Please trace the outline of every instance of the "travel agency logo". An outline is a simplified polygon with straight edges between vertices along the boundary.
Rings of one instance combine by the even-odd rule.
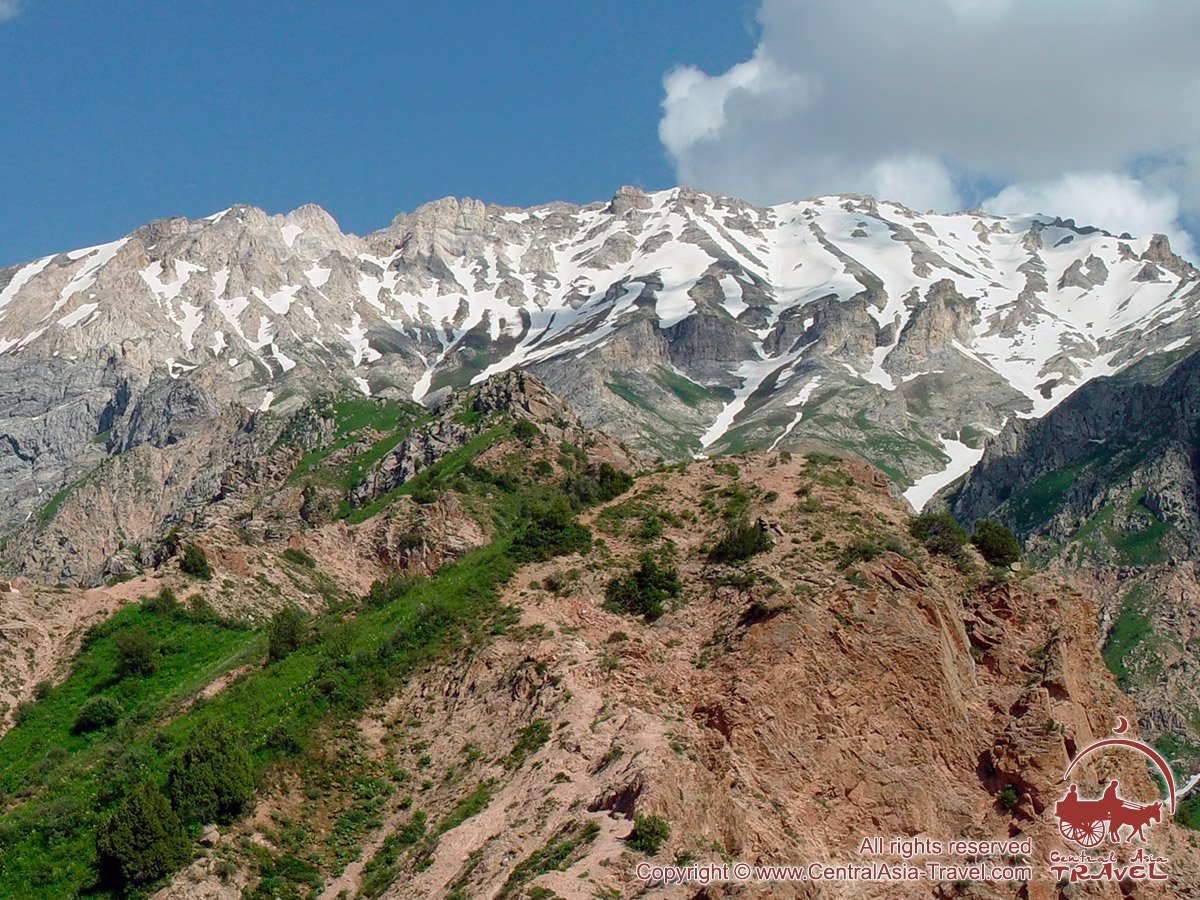
[[[1118,779],[1110,781],[1098,797],[1084,798],[1073,780],[1064,794],[1054,805],[1054,813],[1061,836],[1079,849],[1077,854],[1051,853],[1049,869],[1056,879],[1072,883],[1097,880],[1114,881],[1160,881],[1166,879],[1166,859],[1148,854],[1139,844],[1145,844],[1148,831],[1175,815],[1176,785],[1169,765],[1152,746],[1124,736],[1128,728],[1127,718],[1120,716],[1112,737],[1096,741],[1077,754],[1065,771],[1063,780],[1068,781],[1081,762],[1097,753],[1119,751],[1132,751],[1141,755],[1159,770],[1165,783],[1167,797],[1148,803],[1135,802],[1122,796]],[[1109,852],[1093,851],[1107,839]]]

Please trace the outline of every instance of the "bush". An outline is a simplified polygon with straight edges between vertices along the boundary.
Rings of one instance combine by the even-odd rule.
[[[988,520],[977,521],[971,541],[989,564],[997,566],[1008,566],[1020,560],[1022,549],[1015,535],[1004,525]]]
[[[98,863],[103,880],[119,885],[148,883],[169,874],[184,865],[190,857],[190,844],[180,821],[163,795],[152,785],[144,783],[135,787],[122,800],[98,831],[97,840]]]
[[[959,555],[968,538],[967,533],[949,512],[930,512],[919,515],[910,522],[910,533],[924,544],[928,551],[932,553],[953,556]]]
[[[585,527],[576,522],[570,506],[562,495],[529,503],[522,512],[522,521],[517,530],[512,547],[512,557],[519,562],[545,561],[557,556],[586,551],[591,546],[591,532]]]
[[[299,647],[303,639],[305,620],[303,615],[296,607],[288,606],[275,612],[268,627],[268,659],[274,661],[282,659]]]
[[[163,586],[158,594],[144,601],[144,606],[147,610],[165,618],[175,618],[181,614],[181,607],[175,592],[168,586]]]
[[[160,662],[160,653],[158,645],[150,635],[139,626],[118,633],[114,640],[116,652],[116,673],[119,677],[142,676],[150,675],[157,669]]]
[[[743,561],[772,547],[773,543],[762,522],[752,523],[745,520],[739,520],[731,525],[727,531],[710,552],[709,557],[713,562],[732,563]]]
[[[524,419],[520,419],[513,425],[513,435],[519,440],[527,446],[531,445],[534,439],[542,434],[541,430],[531,421]]]
[[[188,598],[188,605],[187,620],[199,624],[222,624],[222,620],[212,605],[201,594],[195,594]]]
[[[997,800],[1000,806],[1006,810],[1011,810],[1016,807],[1020,799],[1019,794],[1015,786],[1011,785],[1006,785],[997,795]]]
[[[640,815],[635,815],[635,825],[634,830],[628,838],[627,843],[634,849],[649,855],[655,855],[670,836],[670,830],[669,823],[662,817],[655,815]]]
[[[663,615],[667,600],[680,596],[681,584],[677,570],[672,566],[662,566],[647,552],[641,558],[639,568],[634,572],[614,578],[608,582],[605,592],[606,599],[605,608],[611,611],[643,616],[649,622]]]
[[[302,549],[288,547],[281,554],[285,560],[294,564],[309,568],[317,568],[316,560],[308,553]]]
[[[399,573],[390,576],[384,580],[374,580],[364,600],[366,604],[375,607],[381,607],[405,595],[424,580],[424,576]]]
[[[168,771],[167,792],[173,807],[185,823],[202,824],[213,822],[226,823],[236,818],[253,797],[253,769],[250,757],[238,736],[225,723],[207,720],[199,724],[190,735],[182,752],[172,763]]]
[[[115,700],[104,696],[97,696],[89,699],[81,706],[78,712],[72,729],[74,733],[79,734],[90,732],[113,725],[120,719],[121,707]]]
[[[204,580],[210,580],[212,576],[212,569],[203,550],[193,543],[185,545],[183,556],[180,565],[181,570],[185,573]]]
[[[566,489],[578,504],[585,506],[609,501],[629,490],[633,483],[632,475],[615,467],[607,462],[602,462],[597,465],[588,465],[582,474],[573,476],[567,480]]]
[[[856,562],[873,560],[883,552],[883,548],[878,542],[870,538],[860,536],[853,540],[843,553],[839,563],[839,568],[844,569]]]

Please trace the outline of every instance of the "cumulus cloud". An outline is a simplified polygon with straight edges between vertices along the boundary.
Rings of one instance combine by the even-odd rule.
[[[682,182],[769,203],[832,192],[870,192],[920,208],[952,209],[979,204],[986,196],[975,185],[992,184],[989,208],[1008,211],[1010,204],[1065,202],[1076,210],[1043,209],[1084,222],[1093,213],[1113,220],[1102,227],[1134,231],[1139,225],[1181,234],[1179,216],[1200,221],[1200,58],[1191,45],[1200,28],[1200,5],[1191,0],[1092,0],[1088,3],[1048,3],[1043,0],[839,0],[838,4],[797,0],[763,0],[757,15],[762,34],[752,57],[723,73],[709,74],[688,66],[667,73],[660,136]]]
[[[1052,214],[1075,219],[1078,224],[1088,223],[1115,232],[1127,231],[1133,234],[1166,233],[1175,250],[1190,256],[1194,250],[1191,237],[1179,227],[1180,197],[1169,191],[1155,189],[1128,175],[1104,172],[1093,173],[1068,173],[1054,180],[1010,185],[982,204],[985,210],[1000,213],[1026,212]]]
[[[0,23],[13,18],[20,12],[20,6],[18,0],[0,0]]]

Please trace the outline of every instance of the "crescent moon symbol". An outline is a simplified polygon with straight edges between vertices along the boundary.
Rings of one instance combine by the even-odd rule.
[[[1118,725],[1113,729],[1113,733],[1118,734],[1123,734],[1129,729],[1129,723],[1126,717],[1122,716],[1118,716]]]
[[[1106,747],[1119,746],[1133,749],[1143,754],[1158,767],[1162,774],[1168,788],[1171,815],[1174,815],[1176,807],[1176,788],[1173,775],[1168,764],[1154,748],[1140,742],[1125,738],[1110,738],[1096,742],[1078,754],[1068,767],[1064,775],[1064,779],[1068,777],[1077,764],[1094,751]]]

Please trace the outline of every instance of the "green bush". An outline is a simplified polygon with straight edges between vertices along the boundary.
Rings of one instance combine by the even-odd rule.
[[[189,543],[185,546],[180,566],[182,572],[204,580],[210,580],[213,574],[211,567],[203,550],[193,543]]]
[[[253,797],[254,781],[251,759],[240,738],[225,724],[212,719],[201,722],[191,733],[183,750],[173,761],[168,771],[167,792],[173,807],[184,822],[198,824],[214,822],[226,823],[236,818]]]
[[[566,483],[566,490],[578,504],[585,506],[606,502],[613,499],[629,490],[634,481],[630,474],[613,466],[607,462],[602,462],[597,465],[588,465],[582,474],[570,476]]]
[[[134,627],[118,633],[114,639],[116,654],[116,674],[122,678],[134,676],[146,676],[156,671],[160,662],[160,650],[154,639],[141,627]]]
[[[520,419],[513,425],[513,435],[527,446],[531,445],[534,439],[542,434],[541,430],[531,421],[524,419]]]
[[[574,514],[566,499],[561,496],[553,496],[531,502],[522,510],[522,520],[513,541],[511,553],[514,559],[519,562],[545,561],[557,556],[586,551],[591,546],[591,532],[575,520]]]
[[[635,815],[635,828],[627,840],[630,847],[648,855],[655,855],[670,836],[670,830],[669,823],[662,817],[655,815],[645,815]]]
[[[96,696],[87,700],[80,708],[72,729],[74,733],[80,734],[97,730],[113,725],[119,720],[121,713],[121,707],[115,700],[104,696]]]
[[[1000,806],[1006,810],[1011,810],[1016,807],[1020,799],[1019,794],[1015,786],[1011,785],[1006,785],[997,795],[997,800]]]
[[[980,520],[975,526],[971,541],[989,564],[997,566],[1008,566],[1018,561],[1021,557],[1022,548],[1015,535],[1004,525],[988,520]]]
[[[949,512],[929,512],[920,514],[910,522],[910,533],[924,544],[931,553],[953,556],[959,555],[968,538],[966,531],[959,524]]]
[[[710,552],[709,557],[713,562],[732,563],[743,561],[772,547],[773,543],[762,522],[751,523],[743,519],[733,523]]]
[[[367,605],[375,607],[381,607],[403,596],[418,586],[424,580],[424,576],[402,573],[396,573],[383,580],[374,580],[364,600]]]
[[[284,559],[289,562],[298,565],[309,568],[317,568],[316,560],[308,553],[302,549],[288,547],[281,554]]]
[[[184,865],[190,857],[190,844],[179,819],[164,796],[152,785],[144,783],[135,787],[121,801],[99,830],[96,843],[99,869],[103,881],[119,885],[135,885],[150,882],[169,874]]]
[[[295,607],[287,606],[275,611],[268,628],[268,660],[275,661],[282,659],[299,647],[303,640],[305,623],[304,615]]]
[[[177,597],[172,588],[168,586],[163,586],[157,595],[145,600],[143,605],[148,610],[165,618],[174,618],[180,615],[181,607]]]
[[[647,621],[653,621],[664,614],[666,601],[678,597],[681,591],[681,583],[677,570],[672,566],[661,566],[649,552],[641,557],[639,568],[633,572],[615,577],[607,583],[605,593],[606,599],[605,608],[611,611],[643,616]]]

